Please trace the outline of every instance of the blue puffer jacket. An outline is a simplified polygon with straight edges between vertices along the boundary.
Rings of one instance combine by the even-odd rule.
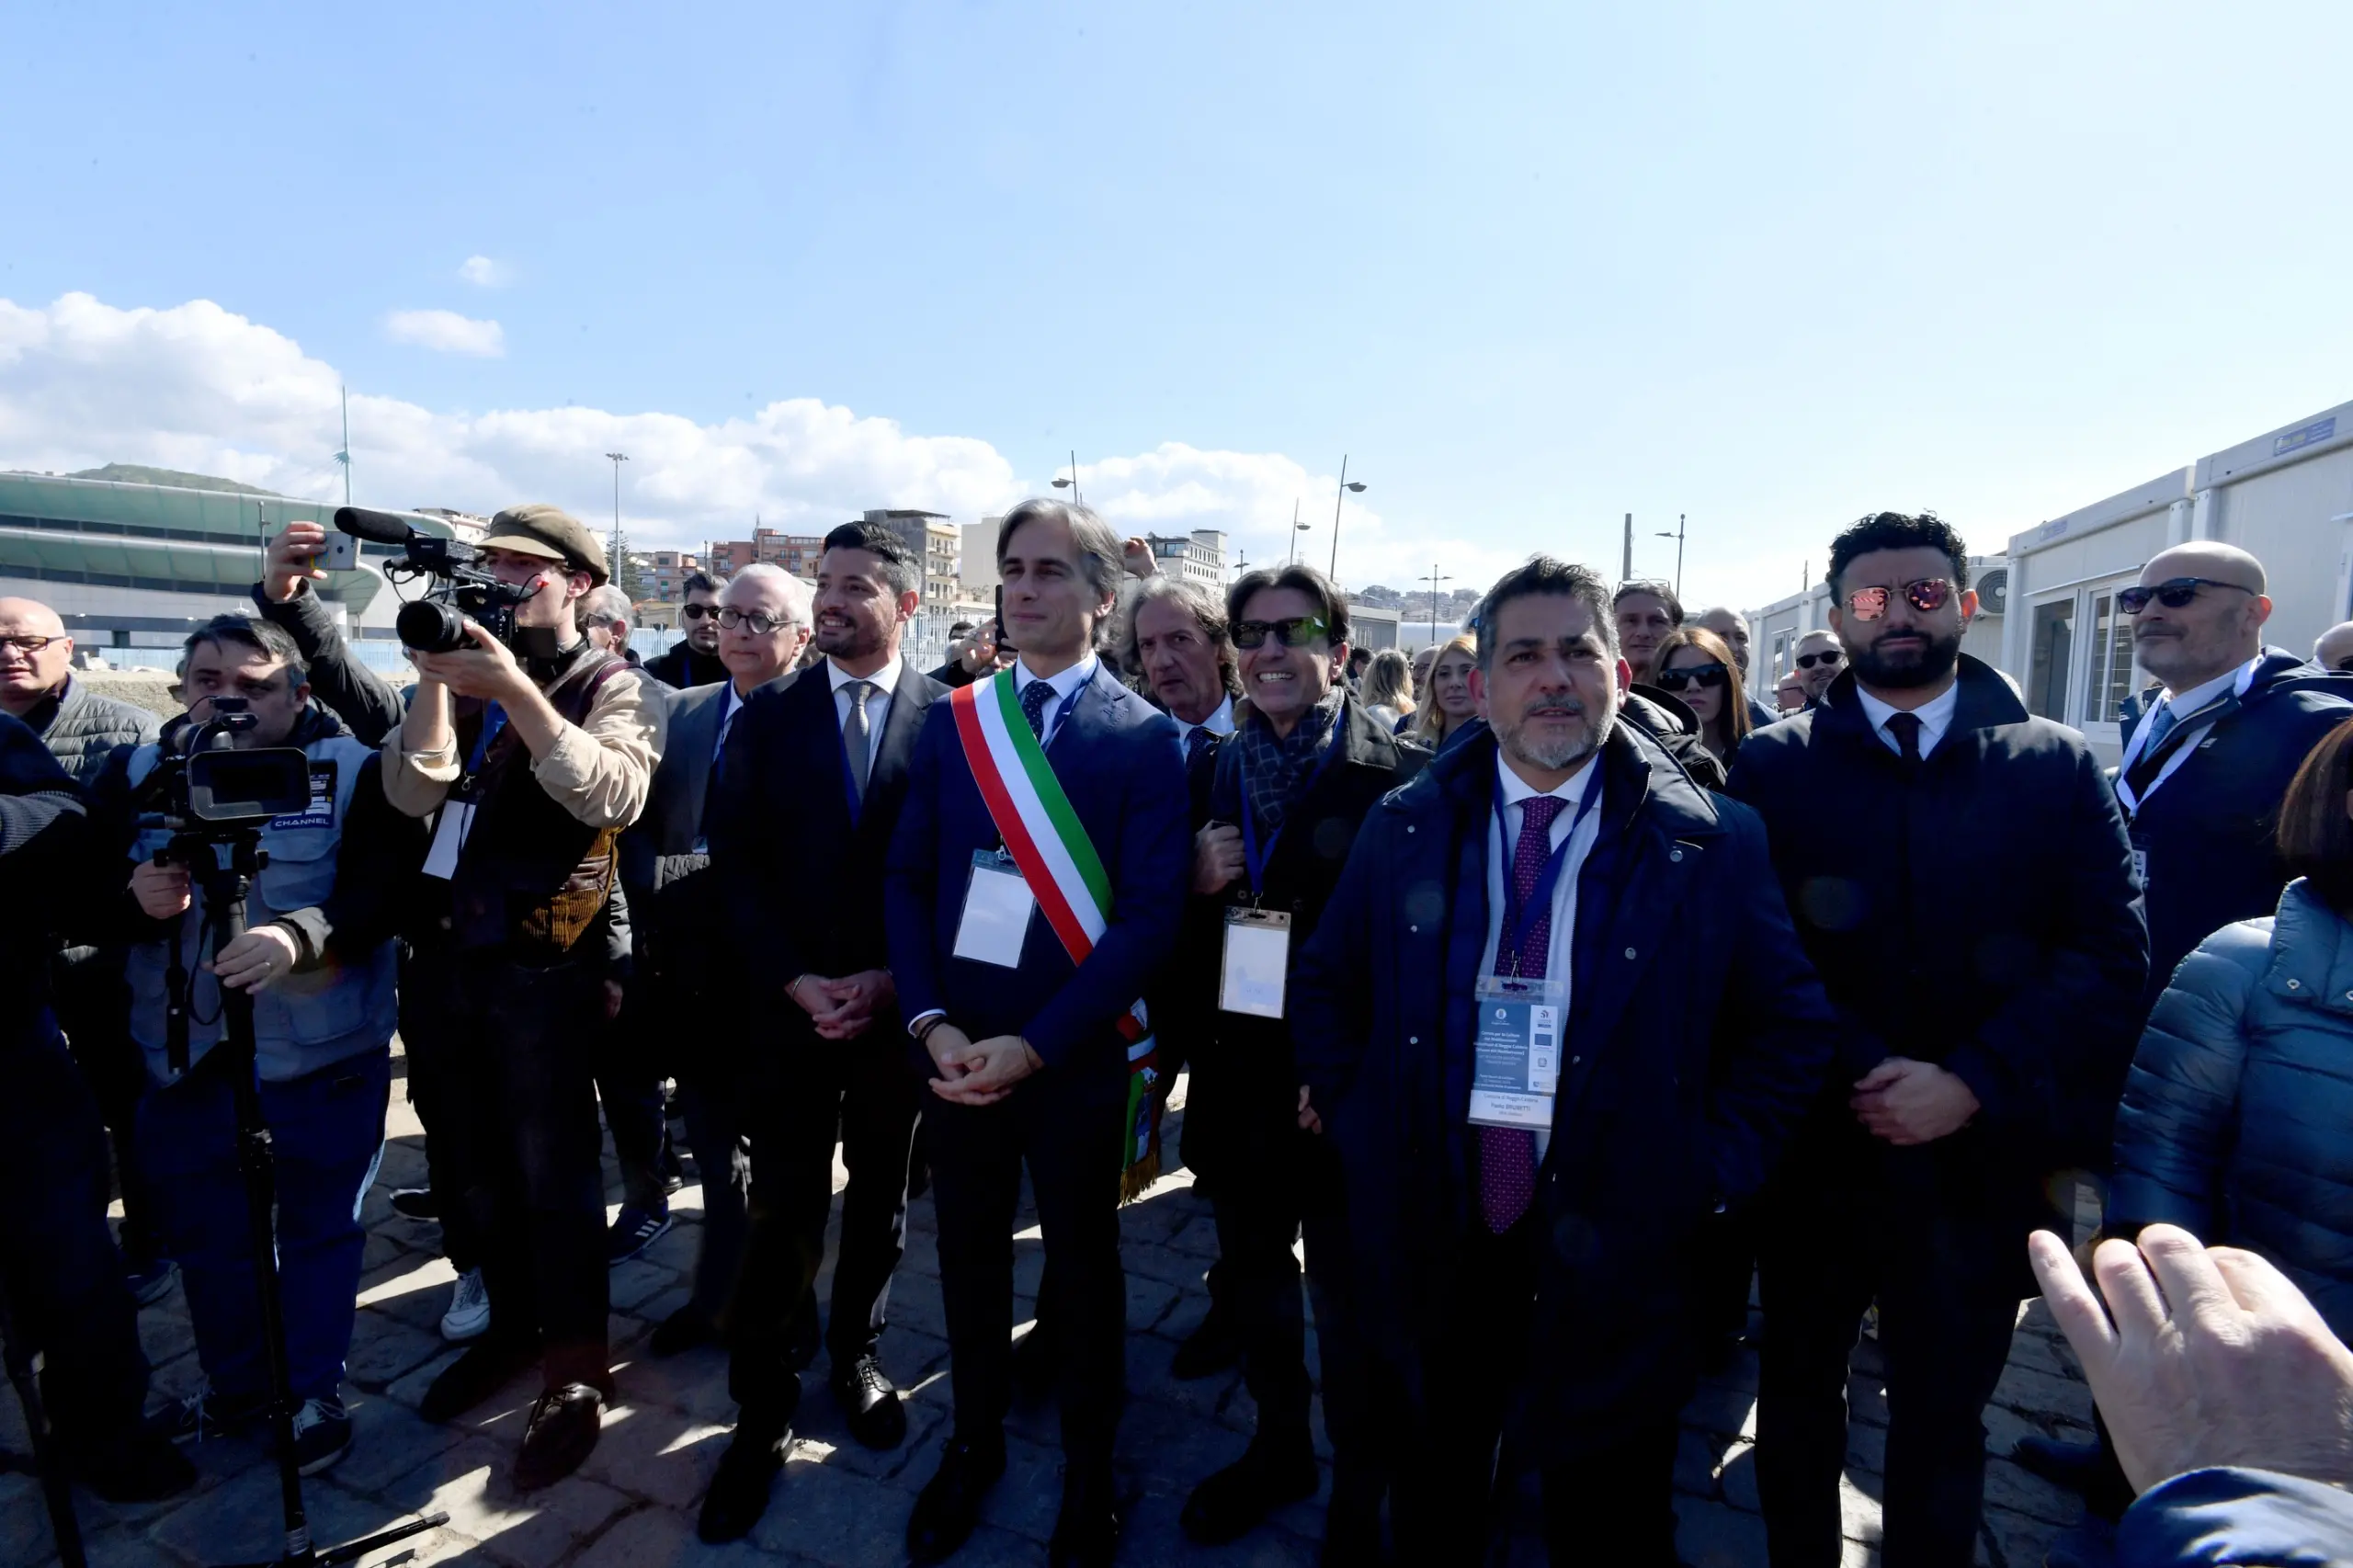
[[[2215,932],[2185,960],[2157,1004],[2137,1051],[2118,1117],[2109,1221],[2111,1228],[2173,1222],[2211,1242],[2245,1247],[2273,1261],[2304,1291],[2340,1337],[2353,1337],[2353,926],[2299,881],[2287,886],[2276,916],[2241,922]]]

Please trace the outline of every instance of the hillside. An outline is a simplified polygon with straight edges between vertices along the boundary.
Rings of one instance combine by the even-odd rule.
[[[63,477],[219,491],[276,498],[278,494],[221,477],[133,464],[109,463],[98,468],[74,472]]]

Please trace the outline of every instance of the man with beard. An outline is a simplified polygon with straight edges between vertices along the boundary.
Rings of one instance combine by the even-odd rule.
[[[724,1321],[738,1425],[700,1511],[699,1534],[711,1542],[744,1537],[764,1513],[801,1397],[791,1325],[824,1262],[836,1132],[848,1176],[826,1332],[831,1392],[860,1444],[890,1449],[905,1437],[905,1413],[878,1356],[890,1281],[904,1250],[908,1175],[918,1109],[887,947],[881,865],[905,797],[908,765],[931,705],[946,689],[904,661],[900,641],[921,603],[922,564],[889,529],[862,520],[834,528],[819,559],[815,643],[824,662],[760,691],[740,714],[721,761],[708,831],[733,975],[748,994],[733,1038],[705,1055],[713,1067],[696,1101],[745,1131],[751,1147],[750,1233],[740,1278]],[[812,902],[804,913],[779,907],[785,890],[801,890]]]
[[[1817,629],[1802,634],[1794,653],[1794,672],[1799,686],[1803,708],[1810,709],[1818,703],[1846,665],[1847,653],[1838,637],[1828,630]]]
[[[2123,824],[2113,795],[2079,733],[2029,714],[1996,671],[1959,653],[1974,604],[1961,539],[1933,515],[1878,514],[1859,520],[1833,541],[1830,622],[1849,664],[1811,710],[1753,734],[1738,755],[1729,788],[1761,812],[1802,939],[1851,1030],[1762,1216],[1758,1272],[1767,1323],[1758,1412],[1758,1476],[1773,1568],[1830,1568],[1841,1560],[1840,1475],[1847,1449],[1847,1364],[1865,1309],[1877,1300],[1889,1401],[1883,1552],[1892,1568],[1972,1562],[1982,1513],[1985,1457],[1982,1413],[2006,1364],[2019,1300],[2036,1289],[2026,1267],[2028,1234],[2048,1218],[2047,1179],[2097,1152],[2138,1034],[2148,947]]]
[[[1392,1479],[1398,1562],[1477,1562],[1494,1517],[1495,1451],[1509,1412],[1514,1447],[1541,1467],[1547,1546],[1555,1563],[1673,1564],[1677,1414],[1694,1381],[1685,1318],[1687,1258],[1703,1225],[1755,1196],[1821,1082],[1836,1024],[1774,883],[1762,825],[1750,810],[1699,789],[1644,732],[1618,717],[1629,678],[1602,579],[1589,570],[1539,555],[1498,582],[1478,609],[1475,683],[1491,727],[1448,750],[1370,812],[1298,971],[1290,1014],[1303,1123],[1330,1138],[1345,1172],[1354,1305],[1381,1370],[1372,1392],[1417,1446]]]
[[[729,671],[720,656],[720,598],[722,581],[699,571],[687,578],[680,618],[684,634],[680,641],[664,653],[643,663],[642,667],[660,682],[676,688],[691,688],[729,679]]]

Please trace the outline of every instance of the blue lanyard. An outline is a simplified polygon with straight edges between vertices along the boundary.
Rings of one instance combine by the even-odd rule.
[[[1251,804],[1249,778],[1245,767],[1240,776],[1241,808],[1245,854],[1245,866],[1254,897],[1263,896],[1265,872],[1283,831],[1279,828],[1261,852],[1256,839],[1256,812]],[[1307,783],[1310,787],[1334,762],[1340,751],[1338,737],[1347,710],[1345,698],[1339,705],[1320,758],[1308,776]],[[1302,788],[1301,797],[1303,801],[1308,790]]]
[[[467,770],[469,776],[479,774],[489,748],[505,725],[506,717],[502,705],[493,701],[484,710],[483,723],[472,755]]]
[[[1516,899],[1513,871],[1517,846],[1509,827],[1500,777],[1495,782],[1494,811],[1505,858],[1503,869],[1506,906],[1496,950],[1496,966],[1500,972],[1507,962],[1516,975],[1524,924],[1533,909],[1549,908],[1555,888],[1584,819],[1597,804],[1602,791],[1602,780],[1597,777],[1590,779],[1567,832],[1548,857],[1528,903],[1522,907]]]

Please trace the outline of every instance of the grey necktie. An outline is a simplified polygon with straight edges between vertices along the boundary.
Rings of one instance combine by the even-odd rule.
[[[850,699],[850,710],[843,730],[844,741],[855,790],[861,800],[867,790],[870,768],[870,726],[866,705],[873,683],[858,679],[846,687]]]

